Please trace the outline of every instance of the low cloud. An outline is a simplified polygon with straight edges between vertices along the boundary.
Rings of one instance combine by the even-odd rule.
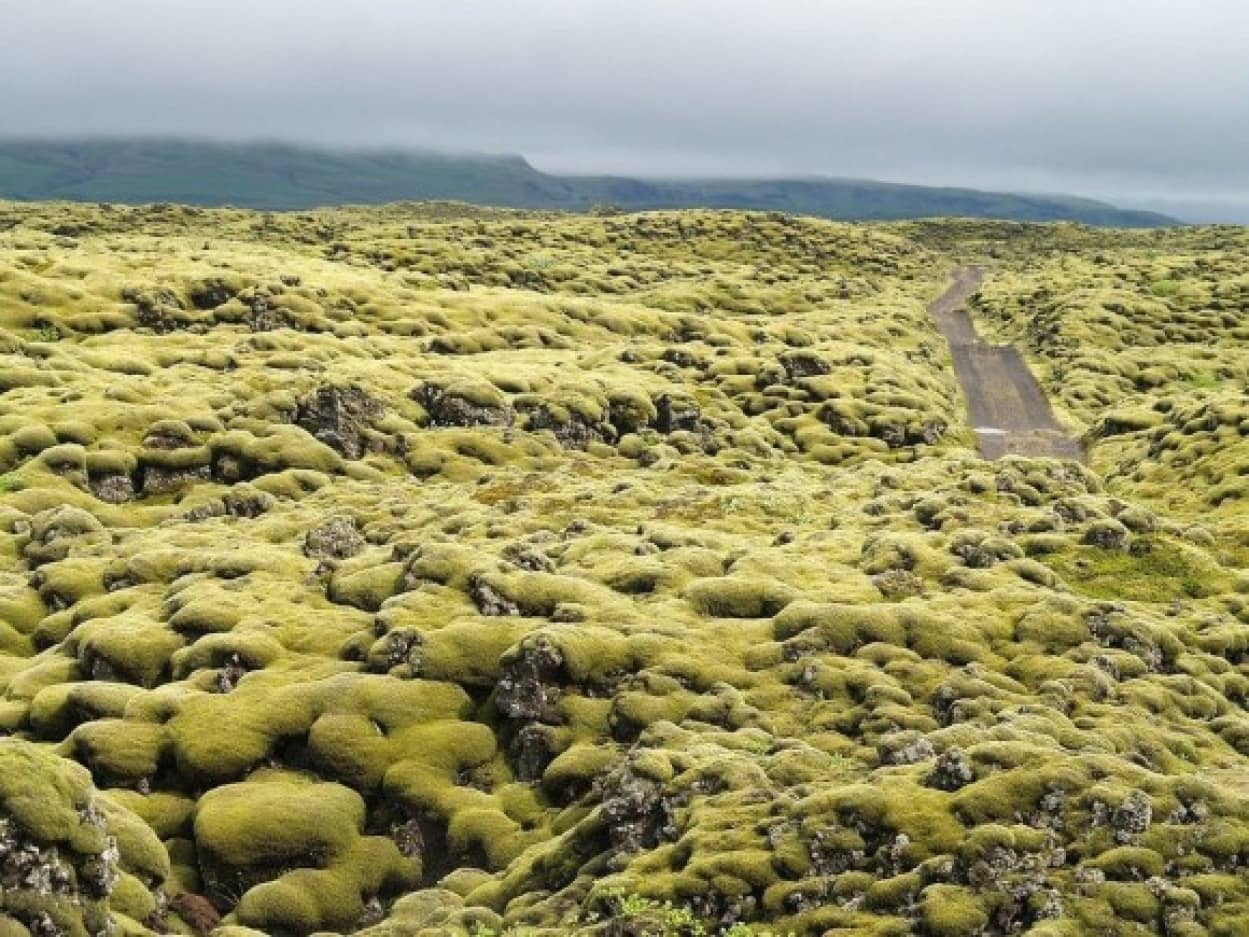
[[[0,132],[9,135],[167,134],[232,139],[263,137],[352,146],[397,144],[525,153],[543,169],[652,174],[821,174],[1096,194],[1132,200],[1249,207],[1249,71],[1242,38],[1249,34],[1249,6],[1235,0],[1056,0],[820,3],[815,0],[640,0],[618,5],[571,0],[416,2],[409,0],[358,0],[350,4],[311,4],[282,0],[127,0],[103,5],[86,0],[0,1],[0,24],[9,40],[0,67]]]

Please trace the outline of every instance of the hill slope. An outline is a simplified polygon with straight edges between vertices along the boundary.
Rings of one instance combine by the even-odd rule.
[[[20,200],[55,199],[105,201],[135,204],[162,202],[278,210],[416,200],[454,200],[518,208],[584,211],[598,204],[611,204],[627,210],[700,207],[775,210],[843,220],[883,220],[943,216],[960,216],[1032,221],[1066,220],[1105,226],[1137,227],[1173,224],[1175,220],[1156,213],[1123,210],[1101,202],[1064,196],[1036,196],[827,178],[752,180],[713,179],[649,180],[608,176],[557,176],[539,172],[522,158],[409,151],[333,151],[279,144],[229,144],[149,140],[106,141],[0,141],[0,196]]]

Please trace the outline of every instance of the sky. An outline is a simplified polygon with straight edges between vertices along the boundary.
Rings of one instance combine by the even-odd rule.
[[[1171,211],[1191,220],[1249,220],[1249,4],[1242,0],[493,0],[112,0],[0,0],[0,136],[169,135],[359,146],[400,145],[523,154],[542,170],[647,175],[824,175],[1042,192],[1070,192]]]

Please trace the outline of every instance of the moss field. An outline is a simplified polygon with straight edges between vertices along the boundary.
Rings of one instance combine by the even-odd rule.
[[[288,214],[0,202],[0,935],[121,934],[696,937],[700,935],[1235,937],[1249,931],[1249,237],[1233,227],[1128,232],[973,222],[846,225],[774,215],[695,211],[593,217],[422,205]],[[971,306],[983,335],[1021,346],[1063,421],[1090,444],[1089,463],[978,459],[947,350],[926,308],[964,264],[988,269]]]

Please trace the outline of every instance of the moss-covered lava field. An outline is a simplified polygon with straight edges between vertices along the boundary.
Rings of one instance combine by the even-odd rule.
[[[1249,932],[1249,236],[1236,227],[1126,231],[957,221],[858,226],[766,214],[697,211],[575,217],[424,204],[300,213],[0,203],[0,883],[0,935],[127,934],[611,937],[991,937],[1236,937]],[[927,308],[966,265],[986,268],[969,304],[982,335],[1020,349],[1087,460],[980,459],[947,346]]]

